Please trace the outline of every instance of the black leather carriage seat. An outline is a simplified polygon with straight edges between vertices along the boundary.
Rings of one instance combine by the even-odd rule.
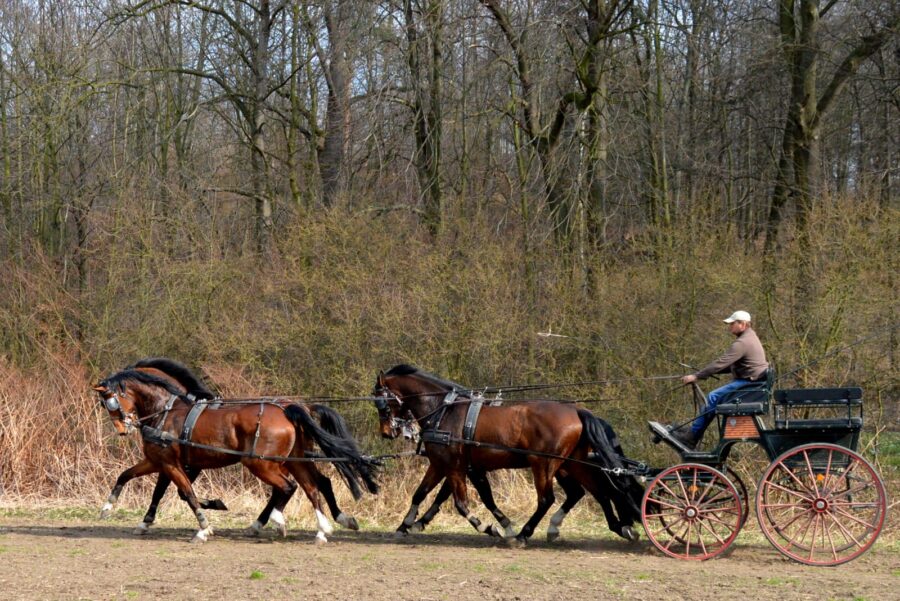
[[[729,416],[748,415],[763,415],[769,412],[769,399],[774,386],[775,370],[771,367],[766,370],[765,377],[754,383],[731,392],[716,406],[716,414]]]
[[[805,430],[846,428],[859,431],[863,425],[862,408],[862,389],[858,387],[848,387],[844,388],[776,390],[774,394],[776,406],[775,426],[779,429],[790,429]],[[806,409],[827,409],[833,410],[829,417],[807,419],[792,419],[791,411]]]

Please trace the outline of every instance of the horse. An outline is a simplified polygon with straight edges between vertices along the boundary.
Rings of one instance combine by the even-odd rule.
[[[142,359],[124,369],[132,369],[161,377],[181,388],[181,392],[189,399],[201,401],[214,400],[217,395],[203,384],[197,376],[181,363],[167,358],[158,357]],[[316,477],[318,487],[324,498],[335,521],[342,526],[354,530],[360,529],[357,520],[340,509],[336,501],[330,479],[319,471],[314,464],[309,464]],[[145,459],[120,474],[106,502],[101,509],[100,519],[108,518],[125,484],[133,478],[151,473],[152,468]],[[320,405],[313,405],[308,408],[319,419],[320,423],[329,433],[352,440],[343,418],[330,408]],[[145,535],[155,521],[158,506],[171,481],[164,473],[160,473],[153,491],[150,505],[143,519],[134,532]],[[248,529],[249,534],[259,535],[271,516],[274,506],[275,497],[274,490],[267,504],[259,516]],[[198,499],[202,509],[227,510],[225,504],[220,500]],[[276,529],[282,536],[286,536],[286,524],[276,512],[275,519]],[[192,466],[185,466],[185,471],[192,483],[201,472]],[[358,487],[350,487],[354,498],[359,499],[362,494]]]
[[[556,475],[567,495],[567,502],[550,524],[556,530],[567,512],[584,494],[585,489],[601,503],[611,528],[625,538],[637,539],[631,526],[639,516],[643,489],[633,476],[621,475],[610,477],[614,470],[624,466],[608,434],[613,428],[587,410],[552,401],[539,401],[513,405],[483,406],[469,441],[463,435],[468,408],[473,398],[456,384],[409,365],[402,364],[378,373],[373,392],[383,438],[397,438],[403,422],[408,416],[422,427],[429,467],[413,496],[410,508],[397,531],[403,534],[415,525],[419,506],[430,491],[445,477],[445,486],[451,491],[456,509],[479,532],[489,531],[469,510],[467,504],[466,475],[477,475],[473,481],[478,489],[482,474],[496,469],[531,468],[537,499],[537,509],[513,540],[520,545],[525,543],[554,501],[552,482]],[[509,522],[498,510],[489,508],[502,525]],[[615,503],[619,518],[612,514],[608,498]]]
[[[124,370],[105,379],[94,387],[120,435],[126,435],[141,426],[144,456],[153,471],[159,471],[175,483],[198,521],[199,529],[193,538],[193,542],[205,542],[213,532],[199,504],[184,466],[189,465],[199,470],[224,467],[239,462],[258,478],[273,488],[272,519],[283,519],[282,510],[299,485],[314,506],[318,525],[317,541],[325,542],[334,529],[323,512],[315,474],[307,457],[307,448],[310,440],[318,444],[324,454],[338,462],[339,471],[348,483],[362,484],[369,492],[376,493],[379,487],[374,479],[375,462],[362,456],[354,442],[330,434],[318,425],[305,408],[297,404],[262,401],[227,405],[214,411],[204,411],[197,420],[189,443],[178,440],[178,435],[193,405],[170,380],[136,370]],[[154,426],[146,424],[153,419]]]

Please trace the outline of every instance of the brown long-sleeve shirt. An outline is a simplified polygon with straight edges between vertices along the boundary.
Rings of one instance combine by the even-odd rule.
[[[698,380],[706,379],[712,375],[730,371],[735,379],[745,379],[754,381],[763,377],[768,366],[762,345],[754,330],[749,327],[737,337],[724,354],[695,374]]]

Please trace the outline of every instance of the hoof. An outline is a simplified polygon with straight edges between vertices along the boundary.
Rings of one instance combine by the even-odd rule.
[[[208,528],[197,532],[193,538],[192,537],[191,543],[198,544],[207,542],[208,538],[211,533]]]
[[[503,538],[503,533],[496,525],[492,524],[487,530],[486,532],[489,536],[494,537]]]
[[[99,517],[102,521],[109,518],[112,512],[112,508],[110,507],[108,508],[104,506],[101,510]]]
[[[640,538],[639,533],[631,526],[624,526],[621,531],[620,536],[625,539],[631,542],[637,542]]]
[[[560,538],[560,534],[558,531],[554,532],[548,531],[547,534],[547,542],[553,542]]]
[[[325,533],[321,531],[319,531],[316,535],[315,539],[315,543],[318,545],[326,544],[328,542]]]
[[[359,525],[355,517],[340,513],[335,519],[336,522],[343,527],[351,530],[358,531],[359,529]]]
[[[408,531],[406,530],[397,529],[394,533],[394,537],[397,538],[404,538],[408,536]]]
[[[424,525],[421,521],[417,521],[410,527],[409,531],[412,533],[420,533],[424,531],[425,530],[425,526]]]
[[[145,535],[149,533],[149,526],[146,522],[142,522],[140,525],[133,530],[133,534],[138,535]]]
[[[245,535],[253,537],[260,537],[263,526],[259,521],[255,521],[254,523],[245,530]]]
[[[506,539],[508,545],[512,548],[520,549],[525,548],[526,544],[526,539],[518,537],[513,537],[515,538],[510,538]]]

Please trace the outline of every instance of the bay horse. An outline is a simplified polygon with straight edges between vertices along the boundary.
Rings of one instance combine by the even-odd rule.
[[[144,358],[125,368],[132,369],[167,379],[181,389],[181,393],[189,400],[209,401],[218,397],[189,368],[174,360],[163,357]],[[310,468],[316,477],[319,490],[324,498],[335,521],[342,526],[354,530],[359,530],[358,522],[354,517],[343,512],[338,506],[330,479],[311,462]],[[120,474],[107,500],[101,509],[101,520],[109,516],[125,484],[134,478],[152,473],[154,468],[146,458]],[[320,423],[329,433],[352,441],[352,437],[342,417],[330,408],[322,405],[305,406],[319,419]],[[158,506],[171,481],[165,474],[160,472],[152,494],[151,502],[143,519],[134,532],[145,535],[155,521]],[[272,516],[276,497],[273,493],[264,509],[247,531],[257,536]],[[225,504],[220,500],[197,499],[202,509],[227,510]],[[273,521],[282,537],[286,535],[286,525],[281,514],[276,513]],[[201,471],[192,466],[184,466],[185,472],[193,484]],[[359,499],[362,493],[354,481],[350,489],[355,499]]]
[[[467,508],[466,476],[475,474],[473,481],[481,494],[485,473],[496,469],[531,468],[537,499],[537,509],[514,539],[519,544],[524,544],[554,501],[552,481],[557,475],[569,499],[550,525],[557,530],[568,509],[588,491],[600,502],[612,529],[625,538],[637,539],[631,525],[639,518],[643,489],[632,475],[611,475],[610,470],[622,467],[622,458],[610,441],[611,426],[587,410],[552,401],[541,401],[499,406],[483,405],[470,441],[463,441],[464,423],[472,397],[456,384],[403,363],[378,374],[373,392],[383,438],[396,438],[403,420],[409,415],[423,430],[425,453],[429,460],[429,467],[413,496],[411,506],[397,532],[404,533],[415,525],[419,506],[431,490],[443,479],[454,500],[455,508],[480,532],[490,531]],[[495,508],[488,507],[504,528],[508,528],[508,519]],[[611,515],[610,498],[615,504],[620,516]],[[436,511],[434,505],[426,515]]]
[[[189,444],[180,442],[178,438],[193,403],[168,379],[136,370],[124,370],[105,379],[94,387],[120,435],[126,435],[139,426],[142,430],[144,456],[150,466],[174,482],[196,517],[200,527],[193,540],[200,543],[207,540],[212,530],[195,494],[184,466],[189,465],[199,470],[225,467],[239,462],[258,478],[273,488],[272,519],[282,515],[284,507],[299,485],[314,506],[318,525],[317,541],[325,542],[333,529],[323,512],[315,474],[311,469],[312,463],[305,461],[309,440],[317,443],[325,455],[338,461],[341,475],[374,493],[378,488],[373,475],[375,462],[362,456],[354,443],[330,434],[318,425],[307,410],[297,404],[277,403],[264,401],[226,405],[214,411],[203,411],[197,420]]]

